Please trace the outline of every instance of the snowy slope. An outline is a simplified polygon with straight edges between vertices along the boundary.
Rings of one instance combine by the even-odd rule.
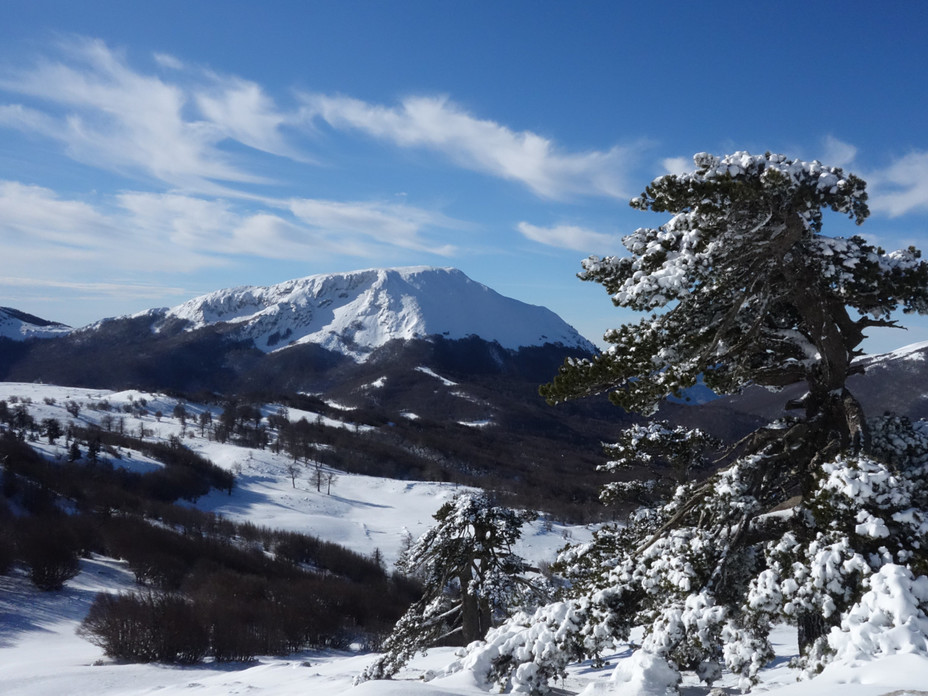
[[[473,334],[509,349],[552,343],[594,351],[592,344],[550,310],[504,297],[453,268],[412,267],[395,269],[377,269],[311,276],[267,287],[242,287],[210,293],[167,310],[167,317],[189,321],[191,330],[219,322],[241,324],[240,334],[253,340],[257,348],[268,352],[301,343],[316,343],[359,360],[389,340],[421,338],[437,335],[456,340]]]
[[[928,341],[924,341],[907,345],[892,351],[886,353],[870,355],[862,357],[860,361],[869,366],[876,366],[895,361],[913,361],[920,362],[925,360],[925,356],[928,351]]]
[[[64,335],[70,332],[71,328],[62,324],[42,319],[8,307],[0,307],[0,337],[16,340],[25,340],[31,338],[51,338]]]
[[[101,650],[75,635],[75,630],[97,591],[117,592],[133,589],[132,574],[119,563],[97,557],[82,561],[83,571],[59,593],[39,593],[22,574],[0,578],[0,692],[5,696],[225,696],[236,694],[293,696],[487,696],[488,691],[476,684],[472,674],[462,673],[425,682],[421,679],[427,672],[440,673],[454,658],[454,648],[438,648],[416,659],[392,680],[367,682],[354,688],[353,680],[374,658],[364,653],[311,651],[284,657],[265,656],[254,662],[176,666],[117,663],[104,657]],[[912,654],[900,654],[875,660],[831,664],[814,680],[797,682],[797,674],[787,666],[787,658],[796,653],[790,630],[777,630],[772,637],[781,658],[761,673],[761,681],[752,692],[772,696],[925,696],[928,685],[928,657]],[[585,663],[569,668],[566,678],[553,693],[592,696],[665,696],[663,689],[631,689],[610,679],[613,667],[629,655],[630,650],[619,650],[604,668]],[[680,691],[686,696],[709,696],[709,689],[686,679]],[[730,679],[723,679],[716,694],[733,695],[740,692]]]
[[[423,481],[404,481],[338,472],[330,491],[317,492],[311,481],[313,468],[304,465],[293,481],[287,469],[293,461],[284,453],[242,447],[199,436],[196,427],[182,428],[180,422],[170,415],[179,401],[171,397],[132,390],[117,392],[108,390],[6,382],[0,382],[0,401],[28,403],[29,413],[38,421],[53,417],[65,426],[100,424],[103,418],[116,414],[125,419],[125,429],[131,433],[143,426],[157,440],[166,441],[172,436],[181,436],[186,446],[236,474],[236,484],[231,495],[216,490],[198,500],[196,507],[222,515],[234,521],[311,534],[369,556],[377,548],[389,566],[396,560],[406,535],[420,536],[432,522],[432,515],[445,502],[464,489],[455,484]],[[584,527],[567,527],[554,523],[546,531],[538,521],[527,527],[518,552],[533,562],[551,559],[568,537],[583,541],[592,533]],[[126,449],[113,465],[135,471],[144,471],[163,465],[152,459]],[[360,429],[371,427],[352,424],[350,410],[338,421],[306,411],[288,409],[289,419],[318,419],[327,426]],[[51,461],[59,461],[67,454],[63,438],[51,445],[43,439],[31,445]],[[208,409],[217,420],[222,409],[182,401],[192,423],[203,409]],[[146,414],[124,413],[125,406],[144,401]],[[72,400],[82,406],[76,419],[68,413],[64,404]],[[268,406],[266,413],[276,412],[277,406]]]
[[[422,682],[425,671],[440,673],[454,659],[453,648],[436,649],[417,659],[393,680],[352,686],[353,678],[374,659],[368,654],[311,651],[286,657],[264,657],[252,663],[209,663],[188,667],[117,663],[104,657],[101,650],[74,634],[96,593],[133,590],[133,575],[122,562],[96,556],[82,561],[82,572],[59,592],[43,593],[32,587],[22,570],[0,579],[0,693],[4,696],[182,696],[224,696],[232,694],[399,696],[482,696],[486,693],[467,672]],[[315,534],[367,554],[379,548],[388,562],[395,559],[405,533],[420,534],[430,523],[432,513],[457,490],[451,484],[399,481],[339,473],[330,495],[316,491],[305,474],[293,484],[287,472],[288,458],[266,450],[254,450],[209,441],[187,427],[185,444],[238,473],[233,495],[214,492],[196,504],[234,519]],[[851,659],[833,664],[814,680],[796,683],[797,672],[788,667],[788,658],[796,654],[795,630],[778,629],[772,637],[779,659],[761,673],[761,682],[754,690],[770,696],[924,696],[928,687],[928,658],[918,654],[897,654],[873,660]],[[99,422],[109,412],[93,408],[107,402],[114,412],[144,398],[147,414],[125,413],[129,430],[143,426],[161,440],[181,433],[181,423],[172,417],[151,415],[157,410],[169,415],[177,401],[163,395],[0,382],[0,400],[27,402],[34,418],[72,419],[63,406],[69,399],[80,403],[79,423]],[[557,694],[642,696],[664,692],[630,689],[609,679],[613,669],[632,653],[620,645],[605,668],[586,663],[571,667]],[[589,529],[532,524],[527,530],[518,552],[533,561],[550,559],[568,536],[579,542],[589,539]],[[685,696],[708,696],[709,690],[689,676],[682,685]],[[116,465],[138,468],[160,465],[125,453]],[[52,461],[63,455],[63,445],[33,444]],[[718,684],[726,695],[738,692],[730,674]],[[349,410],[342,420],[328,424],[354,428]],[[195,414],[207,406],[184,402],[189,413]],[[293,410],[288,416],[297,418],[313,414]]]

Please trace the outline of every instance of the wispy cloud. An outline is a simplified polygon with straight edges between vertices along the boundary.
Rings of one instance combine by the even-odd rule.
[[[845,168],[852,164],[857,156],[857,148],[853,145],[842,141],[828,134],[824,139],[824,156],[822,161],[829,166]]]
[[[335,129],[354,129],[403,147],[424,147],[440,152],[465,168],[523,184],[540,197],[562,199],[580,195],[627,197],[626,175],[642,146],[616,147],[605,151],[565,152],[549,139],[529,131],[516,132],[494,121],[476,118],[444,97],[409,97],[395,107],[385,107],[342,96],[305,95],[307,117],[322,120]]]
[[[431,244],[426,240],[429,233],[446,228],[460,228],[463,224],[442,215],[411,206],[360,201],[338,201],[314,199],[268,200],[269,210],[243,210],[228,200],[210,200],[178,194],[159,194],[134,192],[118,195],[118,204],[129,216],[129,223],[136,230],[165,241],[175,248],[193,250],[219,257],[246,256],[275,259],[318,259],[323,253],[371,258],[402,249],[411,249],[444,255],[453,253],[453,246]]]
[[[226,79],[213,76],[172,82],[134,69],[123,55],[97,40],[75,39],[58,45],[57,59],[41,58],[27,67],[4,69],[0,75],[0,90],[33,100],[39,105],[6,104],[0,107],[0,124],[37,133],[61,142],[70,157],[94,166],[122,173],[142,174],[182,189],[218,191],[210,182],[265,183],[266,179],[250,172],[219,147],[226,140],[235,140],[249,147],[279,155],[288,154],[280,129],[287,119],[257,85],[238,79]],[[183,64],[169,56],[156,56],[157,64],[180,70]]]
[[[56,243],[76,248],[92,245],[101,236],[110,236],[116,231],[108,219],[91,205],[78,201],[60,199],[55,193],[45,188],[8,181],[0,181],[0,232],[9,236],[11,242],[17,240],[21,243],[38,241]]]
[[[316,135],[315,122],[324,122],[336,129],[357,132],[404,147],[425,148],[442,154],[459,167],[521,184],[540,197],[559,200],[583,196],[628,197],[627,176],[645,145],[640,143],[603,150],[569,151],[547,137],[530,131],[517,131],[495,121],[478,118],[444,97],[427,96],[406,98],[395,107],[381,106],[350,97],[302,94],[297,108],[282,108],[258,83],[189,65],[169,54],[153,53],[148,72],[133,65],[123,53],[96,39],[76,38],[56,44],[47,55],[16,67],[0,67],[0,90],[8,95],[0,107],[0,125],[52,139],[73,159],[105,170],[153,179],[183,193],[248,197],[257,195],[248,186],[272,183],[232,144],[306,163],[314,161],[292,141],[307,134]]]
[[[456,250],[454,246],[441,244],[433,245],[423,240],[422,231],[429,228],[461,229],[465,224],[439,214],[410,206],[393,204],[357,202],[346,203],[334,201],[309,199],[295,199],[290,202],[290,209],[301,221],[340,246],[348,240],[370,240],[379,245],[388,245],[446,256],[452,255]]]
[[[870,206],[874,211],[897,217],[913,212],[928,212],[928,151],[915,151],[891,163],[887,168],[867,173],[866,176],[871,192]]]
[[[65,281],[54,279],[45,279],[13,277],[2,277],[0,281],[0,286],[12,288],[64,289],[87,295],[117,295],[121,297],[128,296],[141,299],[153,299],[162,297],[166,295],[188,295],[192,292],[187,288],[128,282],[83,282]]]
[[[216,131],[218,136],[237,141],[252,148],[280,156],[293,157],[295,150],[284,138],[282,129],[296,118],[281,111],[256,83],[234,77],[222,77],[214,74],[214,84],[193,95],[200,112]]]
[[[188,272],[222,263],[207,246],[179,246],[163,235],[155,234],[149,225],[140,226],[128,210],[113,204],[103,205],[63,198],[47,188],[8,181],[0,183],[0,245],[4,250],[0,263],[0,275],[19,275],[24,267],[39,275],[44,274],[66,278],[76,269],[92,267],[105,274],[111,269],[133,272],[169,271]]]
[[[662,160],[662,165],[668,174],[680,175],[693,171],[694,167],[692,157],[674,157],[672,158],[666,158]]]
[[[180,59],[173,55],[160,52],[156,52],[151,55],[157,64],[164,68],[172,70],[182,70],[185,68],[185,64]]]
[[[5,249],[0,262],[0,275],[17,276],[23,267],[55,274],[76,263],[125,271],[191,273],[201,269],[226,265],[243,258],[259,258],[315,261],[325,254],[381,259],[408,249],[448,256],[456,250],[450,245],[429,240],[444,229],[463,229],[464,224],[435,212],[406,205],[308,199],[273,201],[275,209],[246,208],[228,200],[203,198],[174,193],[127,192],[93,203],[62,198],[50,189],[13,182],[0,182],[0,244]]]
[[[579,251],[585,253],[605,253],[616,244],[616,239],[611,235],[600,233],[576,226],[562,225],[546,228],[540,227],[521,221],[517,226],[518,231],[524,236],[532,241],[551,246]]]
[[[60,137],[60,121],[38,110],[19,104],[12,105],[0,105],[0,126],[11,128],[27,132],[34,132],[47,137],[56,138]]]

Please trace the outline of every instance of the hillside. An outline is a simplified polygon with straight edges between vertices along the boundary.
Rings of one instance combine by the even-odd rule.
[[[71,331],[71,327],[31,315],[9,307],[0,307],[0,337],[16,341],[22,341],[34,338],[52,338],[65,335]]]
[[[874,417],[888,411],[914,419],[928,418],[928,380],[926,380],[925,365],[928,360],[928,343],[916,343],[887,353],[863,356],[854,363],[861,372],[850,376],[847,381],[848,388],[860,402],[868,416]],[[727,396],[706,405],[704,411],[732,412],[744,415],[751,415],[763,420],[770,420],[784,416],[783,406],[787,401],[801,397],[805,389],[805,384],[796,384],[776,393],[760,388],[749,388],[739,395]]]
[[[192,451],[204,455],[236,478],[231,494],[220,490],[198,497],[192,508],[219,513],[231,523],[306,532],[341,543],[365,559],[377,553],[389,565],[409,534],[418,535],[429,525],[431,513],[460,488],[452,484],[394,481],[324,468],[325,473],[337,474],[330,491],[315,489],[312,466],[302,465],[293,477],[290,456],[271,447],[253,449],[233,441],[219,442],[212,427],[199,428],[200,416],[209,412],[217,426],[222,420],[221,409],[161,395],[8,383],[0,385],[0,399],[15,410],[22,404],[37,425],[54,418],[68,425],[144,433],[145,440],[154,443],[180,438]],[[211,662],[186,667],[121,663],[103,656],[101,650],[74,633],[97,594],[127,592],[138,588],[132,549],[126,546],[129,561],[89,552],[80,562],[79,572],[57,592],[40,592],[31,586],[22,568],[0,577],[0,682],[10,696],[50,696],[61,693],[112,696],[153,693],[221,695],[262,691],[278,694],[312,693],[327,696],[352,692],[352,680],[373,658],[362,645],[302,650],[287,657],[262,656],[253,661]],[[928,662],[916,655],[899,655],[869,662],[831,664],[815,681],[795,684],[796,674],[786,663],[797,652],[791,630],[776,631],[774,640],[780,659],[762,673],[760,688],[773,696],[808,696],[832,693],[879,696],[890,692],[915,695],[928,678]],[[455,658],[450,648],[439,648],[416,660],[393,681],[366,683],[356,693],[369,695],[478,696],[487,692],[464,674],[440,679],[441,671]],[[589,540],[590,529],[541,520],[529,527],[517,551],[534,561],[547,560],[567,540]],[[375,429],[358,421],[351,410],[302,411],[292,408],[282,412],[271,403],[263,411],[263,419],[284,412],[289,423],[309,419],[328,429],[370,433]],[[565,693],[608,693],[612,666],[584,663],[571,667],[559,687]],[[160,471],[164,465],[135,449],[120,446],[102,456],[116,470],[141,474]],[[61,466],[67,452],[60,436],[53,444],[44,435],[30,444],[52,467]],[[696,696],[709,690],[692,680],[683,683],[684,692]],[[727,675],[716,685],[733,694],[735,683]],[[629,646],[618,646],[609,663],[629,655]],[[440,677],[426,683],[421,678],[427,674]]]

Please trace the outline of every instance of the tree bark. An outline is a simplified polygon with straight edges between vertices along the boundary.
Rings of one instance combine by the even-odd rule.
[[[831,627],[824,617],[818,612],[803,612],[797,620],[798,644],[800,655],[806,655],[813,646],[817,640],[825,636],[830,631]]]

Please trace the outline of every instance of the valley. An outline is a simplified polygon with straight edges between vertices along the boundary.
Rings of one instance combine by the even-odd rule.
[[[565,544],[587,544],[602,525],[624,517],[629,505],[603,506],[597,492],[608,476],[595,470],[604,461],[601,446],[623,428],[641,421],[599,398],[549,407],[536,391],[566,359],[591,355],[595,348],[546,311],[512,303],[450,270],[419,268],[292,281],[272,288],[223,290],[170,309],[104,320],[76,331],[6,308],[0,360],[6,526],[20,527],[31,515],[67,514],[81,550],[77,565],[54,592],[39,592],[24,565],[13,563],[0,583],[0,679],[11,694],[91,693],[102,696],[132,693],[137,678],[153,693],[234,693],[263,689],[286,695],[312,688],[324,696],[344,693],[371,658],[371,651],[417,592],[414,579],[399,578],[392,569],[403,550],[432,525],[434,512],[463,491],[489,490],[500,504],[539,512],[514,550],[536,568],[546,568]],[[218,601],[202,589],[228,582],[233,572],[268,590],[283,580],[293,588],[293,599],[276,601],[277,611],[316,616],[314,633],[293,623],[293,638],[275,638],[270,624],[255,623],[264,645],[226,647],[193,666],[126,665],[75,634],[100,593],[181,592],[211,622],[228,620],[216,607],[239,605],[218,589]],[[661,406],[659,419],[702,429],[728,444],[781,413],[783,395],[755,389],[721,399],[698,387]],[[917,418],[927,414],[918,376],[928,348],[921,345],[864,360],[868,370],[850,382],[866,406],[891,400],[898,412]],[[453,648],[437,648],[413,662],[392,682],[373,682],[357,687],[357,693],[483,694],[462,673],[424,683],[418,677],[438,673],[454,659]],[[774,693],[817,694],[786,686],[796,676],[784,661],[798,649],[786,630],[774,633],[781,660],[763,672],[762,683]],[[567,692],[593,688],[610,668],[583,663],[571,667],[563,685]],[[869,669],[864,696],[877,696],[881,685],[902,683]],[[861,678],[838,664],[818,684]],[[150,561],[150,552],[163,544],[176,549],[173,560]],[[444,308],[456,303],[477,308],[468,319],[450,315]],[[916,685],[925,665],[906,664]],[[693,680],[690,693],[705,693]],[[193,538],[207,545],[185,547]],[[644,467],[628,476],[648,476]]]

